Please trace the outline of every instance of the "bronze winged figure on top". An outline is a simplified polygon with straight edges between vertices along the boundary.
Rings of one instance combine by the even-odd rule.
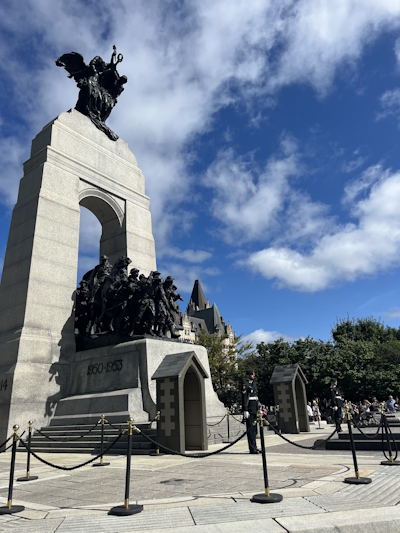
[[[75,109],[90,118],[97,128],[104,132],[110,139],[116,141],[118,137],[105,123],[117,101],[117,99],[124,89],[123,85],[127,82],[127,76],[120,76],[117,70],[117,66],[123,59],[122,53],[117,55],[115,44],[110,62],[106,63],[100,56],[96,56],[86,65],[82,55],[76,52],[66,53],[59,57],[56,61],[56,65],[64,68],[69,74],[69,78],[74,78],[80,91]]]

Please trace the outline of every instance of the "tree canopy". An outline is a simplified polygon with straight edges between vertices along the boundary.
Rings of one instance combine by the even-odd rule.
[[[400,329],[389,327],[372,317],[353,319],[348,318],[338,320],[331,328],[331,339],[327,342],[309,337],[289,343],[281,338],[271,343],[259,343],[253,351],[250,346],[241,346],[241,337],[238,338],[239,349],[237,359],[234,347],[224,351],[223,346],[223,336],[202,333],[198,342],[207,348],[214,387],[221,400],[227,405],[240,401],[240,387],[246,368],[253,367],[256,374],[260,401],[268,406],[274,404],[273,391],[269,381],[276,365],[299,363],[308,380],[307,393],[310,399],[316,397],[323,398],[329,396],[330,377],[336,377],[346,398],[356,402],[374,396],[381,400],[386,400],[389,394],[400,395]]]

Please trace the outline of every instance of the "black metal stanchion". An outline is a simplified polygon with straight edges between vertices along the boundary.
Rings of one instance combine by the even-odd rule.
[[[133,418],[129,418],[128,423],[128,435],[127,454],[126,471],[125,494],[124,504],[120,506],[113,507],[108,513],[110,515],[125,516],[140,513],[143,509],[143,505],[129,504],[130,475],[131,463],[132,435]]]
[[[0,515],[5,514],[12,514],[23,511],[26,507],[19,505],[12,505],[12,501],[13,483],[15,467],[16,452],[17,442],[19,440],[19,436],[16,434],[19,428],[18,424],[13,426],[14,433],[13,437],[12,450],[10,470],[9,484],[8,493],[8,501],[6,507],[0,507]]]
[[[31,446],[32,426],[33,422],[29,421],[28,423],[29,427],[28,440],[27,461],[27,473],[25,477],[23,477],[17,478],[17,481],[25,482],[26,481],[30,481],[38,479],[38,476],[31,476],[30,473],[30,464]]]
[[[344,482],[350,484],[368,484],[372,482],[371,478],[365,477],[360,477],[358,469],[354,440],[352,430],[352,416],[349,411],[348,407],[344,408],[346,415],[349,435],[354,466],[355,473],[355,477],[344,478]]]
[[[99,463],[93,463],[92,467],[98,467],[107,466],[111,464],[108,462],[104,462],[103,459],[104,438],[104,424],[109,422],[105,419],[105,415],[101,415],[101,446],[100,451],[101,455]]]
[[[383,423],[382,432],[384,427],[388,446],[389,456],[389,460],[385,460],[381,461],[381,465],[390,466],[400,466],[400,461],[394,459],[392,455],[392,449],[391,445],[389,432],[387,418],[383,411],[382,414],[382,425]]]
[[[277,427],[279,434],[281,434],[280,419],[280,415],[279,404],[275,406],[276,411],[276,415]]]
[[[221,442],[226,443],[230,443],[230,409],[228,408],[226,408],[227,412],[226,416],[227,420],[227,440],[224,440]]]
[[[282,501],[283,497],[282,495],[275,493],[270,493],[269,488],[267,467],[265,447],[264,437],[263,422],[264,424],[262,410],[257,413],[260,432],[260,436],[262,452],[263,469],[264,477],[264,482],[265,492],[253,496],[250,501],[257,503],[276,503]],[[268,421],[266,423],[268,426]]]
[[[161,415],[160,411],[157,411],[155,419],[156,423],[156,439],[157,443],[159,442],[160,424],[160,419]],[[163,456],[164,454],[165,453],[160,453],[160,449],[158,445],[157,446],[156,450],[150,453],[149,455],[152,456]]]

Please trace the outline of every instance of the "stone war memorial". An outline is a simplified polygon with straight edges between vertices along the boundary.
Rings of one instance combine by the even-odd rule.
[[[104,124],[125,87],[128,78],[119,75],[117,68],[123,58],[114,48],[109,64],[97,55],[87,66],[81,55],[74,52],[61,56],[55,64],[65,69],[78,85],[79,97],[75,108],[61,114],[45,126],[32,141],[30,159],[25,162],[16,205],[13,210],[0,289],[0,442],[10,435],[14,424],[24,425],[31,419],[36,427],[94,424],[103,413],[112,422],[125,423],[130,416],[136,424],[152,422],[160,406],[160,439],[186,449],[207,449],[206,427],[207,419],[224,416],[226,410],[213,391],[206,349],[200,346],[182,343],[174,330],[173,315],[180,311],[176,303],[180,297],[170,275],[163,279],[157,270],[155,249],[148,198],[145,193],[145,179],[129,146]],[[87,208],[97,217],[102,227],[99,265],[84,275],[77,290],[77,276],[80,218],[80,206]]]

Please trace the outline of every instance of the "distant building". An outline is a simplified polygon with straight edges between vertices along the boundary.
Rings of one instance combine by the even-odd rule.
[[[235,334],[229,322],[227,325],[214,302],[211,307],[209,302],[206,298],[199,280],[195,280],[190,300],[185,312],[180,318],[180,323],[177,328],[181,335],[182,340],[191,342],[195,342],[200,331],[205,330],[211,334],[218,333],[222,335],[227,335],[225,342],[227,346],[234,344]]]

